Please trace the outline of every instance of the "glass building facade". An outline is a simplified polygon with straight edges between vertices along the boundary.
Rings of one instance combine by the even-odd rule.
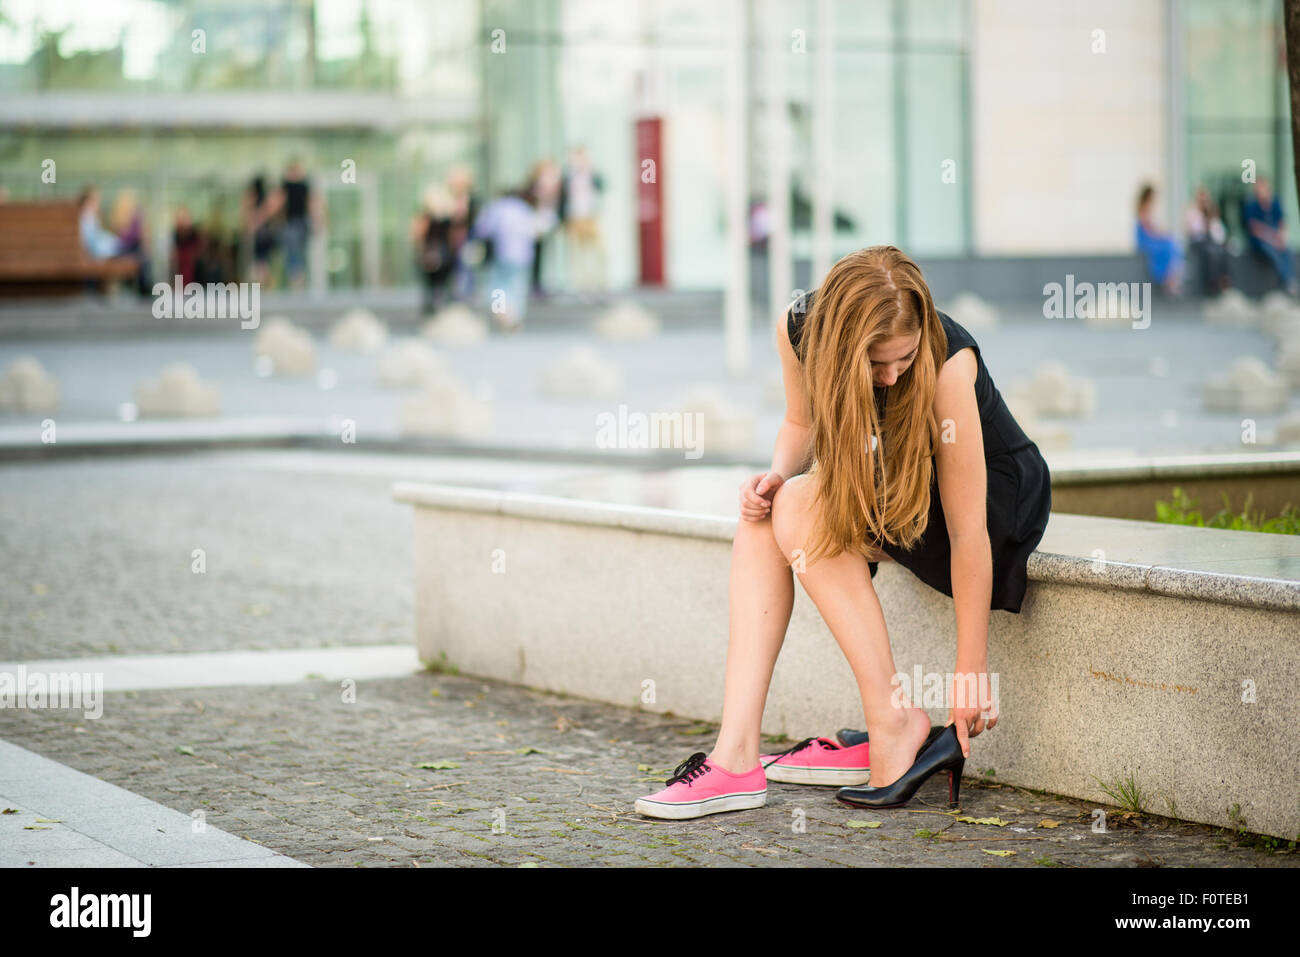
[[[634,285],[638,274],[636,119],[651,114],[663,119],[662,172],[667,280],[676,288],[719,288],[726,258],[727,104],[726,59],[740,31],[745,53],[748,194],[756,202],[768,193],[766,108],[776,74],[788,133],[793,256],[811,258],[812,145],[819,0],[704,2],[697,0],[443,0],[0,0],[0,97],[6,104],[0,136],[0,183],[12,198],[74,194],[85,182],[141,194],[156,231],[180,202],[212,229],[234,229],[242,189],[256,173],[276,179],[291,157],[301,157],[324,191],[329,219],[324,261],[328,286],[399,285],[414,281],[407,227],[426,186],[458,164],[473,169],[481,194],[520,184],[535,161],[583,144],[605,179],[601,217],[612,286]],[[972,168],[972,21],[982,0],[832,0],[833,256],[868,244],[893,241],[919,257],[976,257],[970,175],[935,189],[945,163],[966,172]],[[1183,51],[1183,121],[1177,158],[1185,187],[1226,182],[1248,156],[1276,180],[1291,221],[1296,215],[1280,0],[1186,0],[1170,27]],[[53,159],[58,172],[53,183],[42,177],[43,162]],[[782,55],[774,58],[771,31],[780,30]]]

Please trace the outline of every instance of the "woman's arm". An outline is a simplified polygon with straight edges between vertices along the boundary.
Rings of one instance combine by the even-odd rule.
[[[987,685],[987,641],[992,589],[992,554],[987,528],[987,468],[984,457],[982,430],[974,386],[978,366],[973,350],[964,347],[943,365],[938,379],[934,408],[941,428],[941,442],[936,454],[937,479],[951,546],[951,577],[957,629],[957,647],[952,715],[965,753],[969,756],[968,729],[976,735],[986,727],[980,713],[991,709],[984,696]],[[961,682],[979,694],[973,698],[957,694]]]
[[[773,330],[781,366],[786,402],[786,412],[776,440],[771,469],[785,479],[804,472],[811,464],[812,452],[812,434],[811,407],[803,388],[801,365],[790,344],[786,315],[783,311]]]

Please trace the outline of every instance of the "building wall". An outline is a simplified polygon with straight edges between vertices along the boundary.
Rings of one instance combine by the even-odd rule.
[[[1036,255],[1048,252],[1113,254],[1132,251],[1136,193],[1141,181],[1152,180],[1160,190],[1168,185],[1167,34],[1164,0],[1093,0],[1086,4],[1045,3],[1040,0],[977,0],[972,4],[973,62],[974,243],[976,255]],[[1093,30],[1104,30],[1105,52],[1093,52]]]

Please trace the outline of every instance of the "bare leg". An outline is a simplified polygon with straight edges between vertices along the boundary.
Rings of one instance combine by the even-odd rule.
[[[774,667],[790,620],[794,598],[793,574],[773,535],[771,516],[755,523],[741,517],[734,539],[729,585],[729,632],[722,725],[710,760],[733,773],[745,773],[758,765],[761,718]]]
[[[799,577],[848,660],[858,683],[871,745],[871,786],[889,785],[911,767],[931,725],[924,711],[914,706],[890,681],[896,672],[883,613],[865,557],[851,552],[809,564]],[[772,508],[773,533],[784,555],[809,547],[817,518],[813,509],[816,475],[799,475],[786,482],[777,491]]]

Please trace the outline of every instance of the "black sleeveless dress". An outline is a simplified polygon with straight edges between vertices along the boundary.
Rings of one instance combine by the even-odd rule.
[[[989,374],[977,344],[969,332],[943,312],[938,313],[948,339],[947,358],[966,347],[974,349],[978,367],[975,389],[981,422],[987,475],[987,528],[991,545],[993,576],[990,609],[1019,613],[1027,586],[1027,561],[1045,532],[1051,509],[1050,471],[1036,444],[1029,439],[1011,414]],[[931,505],[927,526],[920,541],[908,552],[887,542],[881,550],[931,587],[952,598],[950,543],[935,469],[931,490]],[[804,296],[805,309],[797,314],[792,308],[787,314],[790,341],[798,358],[803,358],[800,342],[803,324],[812,302],[813,292]],[[890,392],[887,386],[874,390],[878,413],[883,413]],[[875,577],[879,562],[869,562],[870,574]]]

